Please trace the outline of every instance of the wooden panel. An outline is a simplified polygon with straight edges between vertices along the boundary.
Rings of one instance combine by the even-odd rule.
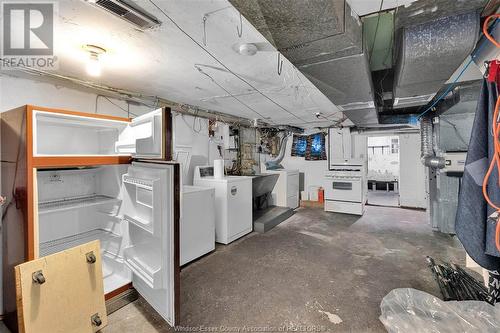
[[[164,158],[165,160],[170,161],[173,159],[173,124],[172,126],[173,119],[172,115],[171,110],[170,108],[165,108],[163,120],[164,122],[163,127],[164,125],[164,133],[165,137],[163,141],[165,155]]]
[[[127,164],[130,163],[131,157],[129,156],[62,156],[52,156],[50,157],[33,157],[32,161],[32,166],[36,168],[62,167],[92,166],[99,165]]]
[[[33,179],[32,183],[33,197],[33,220],[32,224],[33,234],[33,246],[30,250],[33,256],[32,260],[33,259],[39,259],[39,227],[38,204],[38,188],[37,173],[37,169],[32,168],[32,175]]]
[[[114,290],[110,292],[105,295],[105,299],[106,301],[110,300],[115,297],[116,297],[130,289],[133,288],[132,284],[131,282],[127,284]]]
[[[102,268],[99,241],[95,241],[39,259],[15,266],[17,304],[18,312],[19,332],[34,333],[42,332],[65,333],[77,333],[96,332],[107,325],[107,318],[104,298]],[[41,284],[33,282],[33,273],[42,271],[45,282]],[[92,251],[95,257],[95,263],[88,263],[85,255]],[[99,326],[92,323],[92,318],[97,313],[101,322]]]
[[[175,318],[174,321],[174,325],[179,325],[180,321],[180,222],[181,208],[180,199],[181,185],[180,166],[177,162],[174,166],[174,296],[174,314]]]
[[[41,111],[72,115],[79,116],[104,119],[121,121],[130,122],[131,120],[132,119],[128,118],[106,115],[102,114],[88,113],[68,110],[51,108],[42,107],[31,105],[27,105],[27,107],[30,113],[34,110]]]
[[[3,207],[2,238],[3,261],[2,265],[3,285],[3,305],[5,317],[5,324],[15,333],[17,326],[14,268],[15,266],[25,261],[27,256],[28,208],[28,187],[26,139],[26,107],[22,107],[1,113],[1,178],[1,194],[7,197],[6,203]]]

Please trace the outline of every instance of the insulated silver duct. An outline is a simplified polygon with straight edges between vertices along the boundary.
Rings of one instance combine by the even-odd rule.
[[[422,118],[420,123],[421,129],[421,157],[424,158],[433,155],[432,144],[432,123],[430,118],[426,117],[425,117],[423,118]]]
[[[281,140],[280,146],[280,150],[276,158],[273,159],[265,162],[266,168],[269,169],[274,169],[279,167],[282,160],[284,159],[285,155],[287,142],[290,135],[286,132],[285,134]]]
[[[421,119],[421,160],[424,165],[431,168],[438,169],[444,168],[445,164],[444,158],[436,156],[433,146],[434,141],[433,138],[433,126],[431,118],[426,117]],[[440,135],[437,131],[435,135]]]
[[[294,65],[329,99],[343,111],[349,111],[348,118],[357,125],[378,124],[377,112],[374,105],[374,96],[371,73],[366,52],[364,47],[362,25],[358,15],[352,11],[348,3],[343,0],[302,0],[298,1],[282,0],[228,0],[232,5],[282,54]]]
[[[480,17],[478,11],[474,10],[467,13],[445,17],[428,22],[404,27],[399,34],[399,45],[397,65],[395,71],[394,96],[394,108],[427,104],[432,97],[450,77],[474,48],[479,34],[480,24]]]

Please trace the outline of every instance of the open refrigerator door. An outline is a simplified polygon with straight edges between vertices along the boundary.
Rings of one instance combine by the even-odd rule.
[[[133,162],[129,168],[127,174],[123,175],[123,220],[128,224],[129,232],[129,246],[124,249],[124,258],[126,266],[133,272],[132,284],[136,289],[170,325],[175,326],[175,280],[176,264],[175,255],[178,244],[175,240],[174,187],[174,164],[162,164]]]

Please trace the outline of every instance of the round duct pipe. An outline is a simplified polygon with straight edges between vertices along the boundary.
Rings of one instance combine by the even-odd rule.
[[[444,158],[436,156],[433,146],[433,123],[431,117],[423,117],[420,124],[421,126],[421,162],[426,166],[435,169],[441,169],[445,167],[445,162]],[[437,132],[436,135],[440,135]]]

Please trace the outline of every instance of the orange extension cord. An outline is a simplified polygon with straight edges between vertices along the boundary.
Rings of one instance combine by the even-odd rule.
[[[494,156],[490,164],[487,172],[483,181],[482,188],[483,195],[488,204],[497,211],[500,217],[500,207],[493,203],[489,197],[487,190],[488,181],[491,174],[495,166],[496,166],[499,178],[499,187],[500,185],[500,140],[499,136],[500,130],[499,114],[500,102],[500,96],[496,102],[494,113],[492,121],[492,125],[494,142]],[[500,48],[500,44],[490,35],[488,31],[488,27],[489,21],[493,18],[500,18],[500,14],[495,14],[490,16],[484,21],[483,28],[483,33],[486,38],[490,41],[498,48]],[[497,220],[495,235],[495,244],[498,251],[500,251],[500,220]]]

